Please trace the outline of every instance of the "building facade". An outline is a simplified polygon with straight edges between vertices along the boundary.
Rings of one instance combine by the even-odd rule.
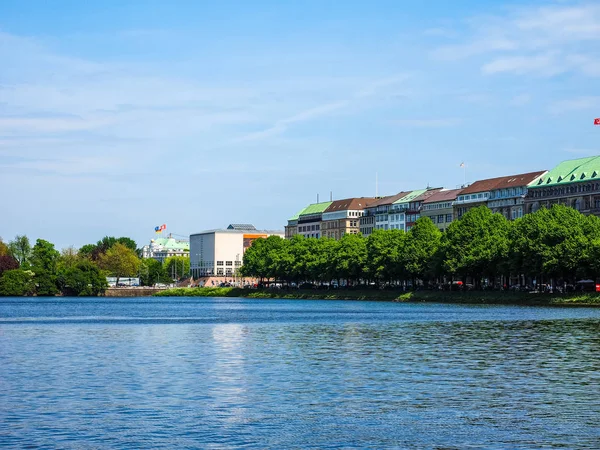
[[[429,217],[439,230],[445,231],[454,219],[454,202],[463,189],[455,189],[451,190],[443,189],[436,192],[423,201],[421,209],[421,217]]]
[[[285,237],[289,239],[290,238],[297,234],[301,235],[307,238],[319,238],[321,235],[321,228],[322,216],[325,210],[333,203],[329,201],[327,202],[323,202],[311,204],[309,205],[297,214],[297,219],[295,215],[289,220],[285,232]]]
[[[564,161],[548,172],[544,174],[528,186],[528,191],[524,203],[525,213],[532,213],[543,207],[548,208],[555,204],[562,204],[577,210],[584,214],[600,215],[600,156]]]
[[[190,245],[189,241],[176,239],[170,237],[162,238],[152,239],[149,245],[144,246],[142,249],[142,257],[155,259],[162,262],[169,257],[174,256],[182,256],[189,257],[190,251],[189,252]]]
[[[376,229],[391,229],[391,224],[395,228],[404,222],[404,212],[395,212],[390,222],[390,213],[393,203],[406,195],[410,192],[401,192],[395,195],[378,198],[367,206],[362,216],[359,221],[359,232],[365,236],[369,235]]]
[[[243,255],[256,239],[265,238],[274,235],[284,238],[284,231],[230,229],[216,229],[190,235],[190,267],[193,278],[209,276],[222,276],[229,277],[234,276],[242,265]]]
[[[405,230],[408,231],[413,227],[415,223],[421,216],[421,211],[423,203],[426,200],[442,189],[442,188],[428,188],[419,195],[409,200],[408,205],[406,212],[406,217]]]
[[[352,198],[333,201],[322,214],[321,229],[321,236],[335,239],[339,239],[346,234],[360,234],[360,219],[364,214],[365,208],[377,200],[374,198],[360,197],[362,198]]]
[[[523,216],[525,209],[524,201],[528,191],[528,187],[546,173],[546,171],[538,171],[527,173],[507,176],[477,181],[464,189],[458,196],[455,202],[454,213],[456,218],[460,219],[469,209],[479,206],[484,205],[490,208],[494,212],[498,212],[504,215],[507,219],[512,220]]]

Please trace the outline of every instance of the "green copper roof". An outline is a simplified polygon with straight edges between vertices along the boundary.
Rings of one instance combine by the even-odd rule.
[[[306,215],[323,213],[331,204],[333,202],[327,201],[329,202],[324,202],[312,204],[306,207],[299,215],[299,216]]]
[[[304,208],[298,212],[288,219],[288,221],[291,221],[298,220],[299,216],[302,215],[307,208]]]
[[[543,176],[538,179],[533,181],[529,186],[531,188],[540,188],[550,186],[564,185],[579,182],[584,182],[594,180],[600,180],[600,156],[595,156],[565,161],[562,162]]]
[[[410,192],[410,193],[394,202],[394,204],[396,204],[407,203],[411,201],[415,198],[421,195],[428,190],[424,189],[420,189],[422,190],[417,190]]]
[[[182,250],[189,251],[189,242],[185,241],[178,241],[172,238],[158,238],[154,240],[155,244],[163,246],[166,249]]]

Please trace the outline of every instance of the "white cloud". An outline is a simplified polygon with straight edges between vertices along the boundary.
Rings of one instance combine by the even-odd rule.
[[[524,7],[500,16],[474,18],[468,21],[465,42],[454,45],[439,46],[432,54],[436,59],[449,60],[460,60],[473,57],[477,57],[484,60],[481,67],[482,72],[489,75],[503,73],[510,73],[519,75],[528,74],[539,76],[552,76],[567,72],[581,73],[587,76],[600,76],[600,63],[597,57],[597,49],[600,42],[600,5],[596,3],[583,3],[573,6],[557,5],[546,7]]]

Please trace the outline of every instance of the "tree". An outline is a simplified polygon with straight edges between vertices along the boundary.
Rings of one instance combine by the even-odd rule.
[[[140,261],[135,252],[124,245],[119,243],[116,243],[106,251],[106,253],[100,257],[100,267],[109,271],[112,275],[117,277],[117,285],[120,277],[131,277],[137,275],[140,264]]]
[[[14,240],[10,241],[8,245],[9,251],[11,255],[18,261],[20,266],[22,267],[27,265],[29,257],[31,253],[31,248],[29,240],[27,236],[23,235],[17,235]]]
[[[59,268],[72,268],[82,259],[79,255],[78,251],[73,246],[62,249],[61,251],[58,263]]]
[[[116,239],[116,242],[120,243],[126,246],[126,247],[139,254],[139,253],[136,242],[130,238],[128,237],[120,237]]]
[[[447,230],[442,237],[441,243],[444,259],[443,268],[450,274],[462,277],[471,276],[475,281],[476,286],[479,287],[481,279],[485,274],[491,276],[496,273],[500,264],[508,257],[508,234],[510,226],[506,218],[500,214],[494,214],[485,205],[470,210],[459,220],[450,224]]]
[[[368,236],[366,244],[367,250],[367,262],[366,264],[368,276],[377,282],[389,282],[403,278],[403,268],[400,264],[401,256],[405,245],[406,235],[404,231],[396,229],[388,230],[375,229],[372,234]]]
[[[140,284],[144,286],[152,286],[157,283],[168,283],[172,281],[167,274],[164,269],[163,264],[157,260],[150,258],[141,260],[139,272],[140,272]]]
[[[188,276],[190,271],[190,261],[189,257],[181,256],[172,256],[165,259],[163,263],[163,269],[164,273],[168,275],[172,279],[180,279],[184,278]]]
[[[9,255],[3,255],[1,256],[0,257],[0,276],[5,272],[9,270],[14,270],[19,268],[19,264],[17,260],[16,259]]]
[[[429,217],[422,217],[417,220],[412,228],[407,232],[406,239],[401,257],[401,262],[409,276],[413,277],[413,286],[415,279],[420,279],[427,282],[434,272],[433,259],[439,247],[442,234],[440,230],[436,227]]]
[[[348,281],[356,282],[363,277],[364,269],[367,258],[367,248],[366,241],[361,235],[349,234],[345,234],[331,250],[335,275],[335,279],[345,279]]]
[[[8,246],[3,242],[1,236],[0,238],[0,256],[5,256],[10,254],[10,252]]]
[[[87,296],[97,296],[105,292],[108,286],[106,278],[95,264],[87,260],[82,260],[70,267],[66,267],[62,269],[58,276],[58,283],[64,295]]]
[[[3,273],[0,279],[0,296],[19,296],[32,295],[35,290],[35,283],[33,279],[33,273],[27,270],[18,269],[14,270],[9,270]]]
[[[36,292],[38,296],[52,296],[58,294],[57,277],[57,264],[61,254],[55,249],[53,244],[42,239],[38,239],[32,250],[31,255],[30,262],[32,270],[35,274],[34,281],[37,287]]]
[[[83,258],[92,259],[97,248],[97,246],[93,244],[87,244],[83,246],[78,250],[78,255]]]

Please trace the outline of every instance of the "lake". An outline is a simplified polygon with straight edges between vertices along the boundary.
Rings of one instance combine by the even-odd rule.
[[[181,297],[123,299],[25,298],[0,298],[0,443],[3,448],[276,448],[598,448],[600,444],[600,308],[485,306],[346,301],[267,300]]]

